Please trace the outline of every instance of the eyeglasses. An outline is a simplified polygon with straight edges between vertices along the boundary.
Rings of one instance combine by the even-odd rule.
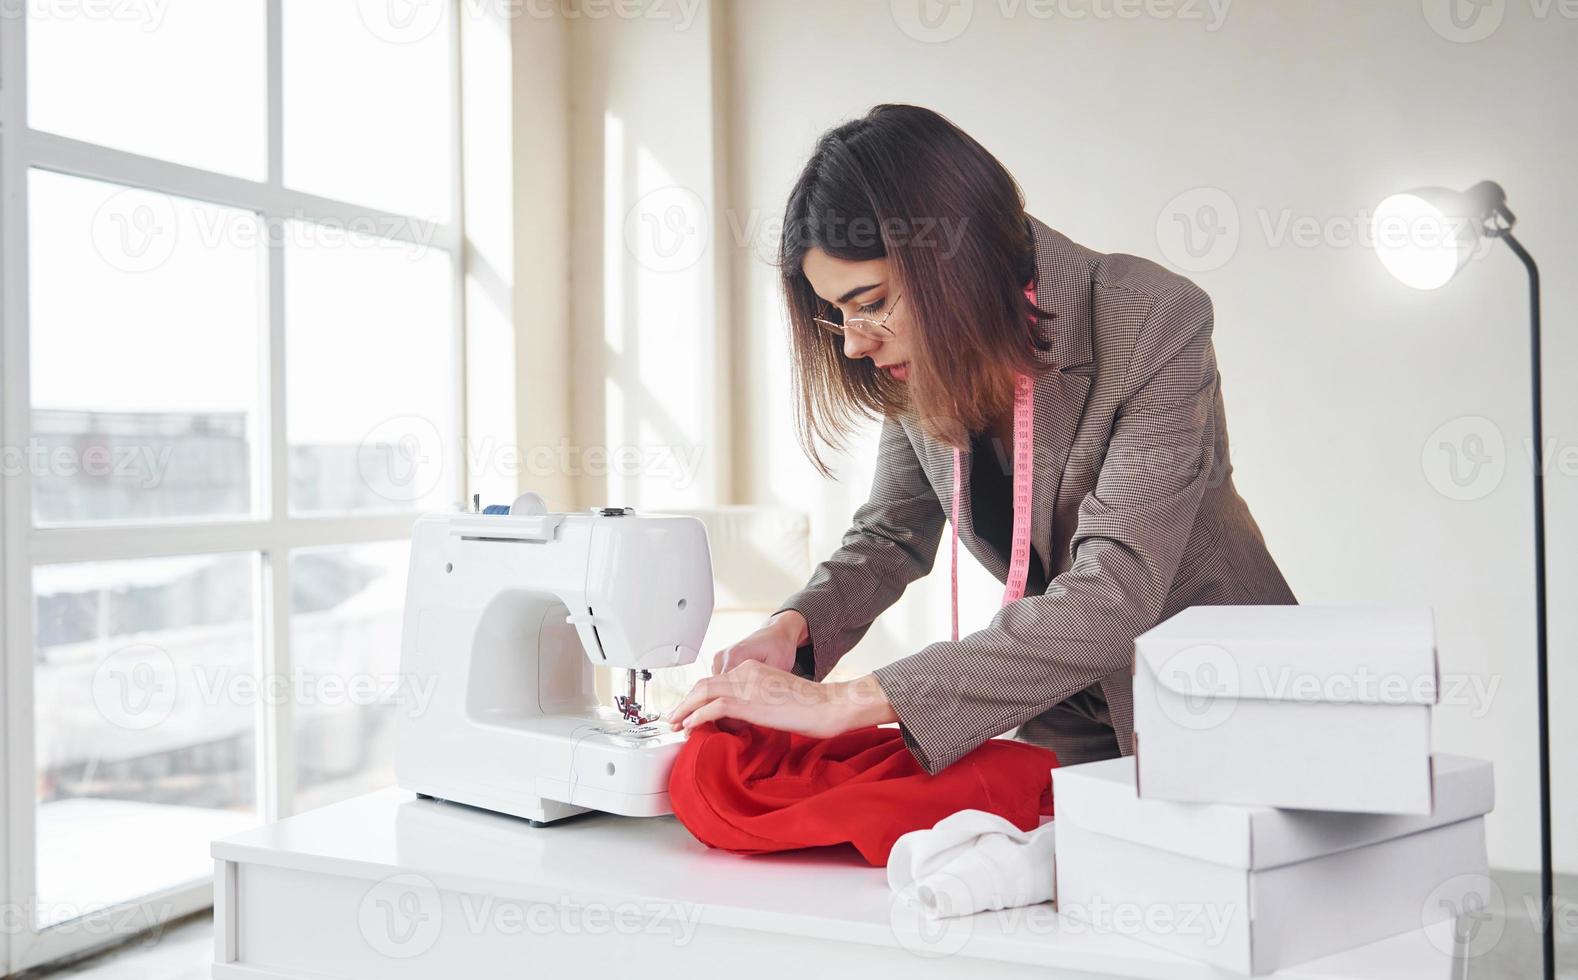
[[[875,341],[884,342],[894,338],[895,333],[885,325],[896,309],[902,298],[901,293],[879,320],[863,317],[851,318],[840,323],[828,318],[834,311],[830,304],[824,306],[824,316],[816,316],[812,319],[819,327],[841,338],[847,332]]]

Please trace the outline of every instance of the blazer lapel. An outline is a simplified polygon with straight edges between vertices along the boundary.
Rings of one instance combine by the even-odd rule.
[[[990,572],[999,579],[1007,580],[1008,567],[993,547],[986,546],[975,533],[973,523],[971,474],[973,466],[973,449],[968,446],[959,451],[960,487],[958,536],[961,543]],[[935,448],[929,467],[934,488],[939,488],[938,496],[946,512],[952,516],[953,449],[946,444],[923,435],[928,444]]]
[[[1037,273],[1036,294],[1038,307],[1054,315],[1036,327],[1045,348],[1037,356],[1049,368],[1035,382],[1035,439],[1033,448],[1032,541],[1039,543],[1045,580],[1051,582],[1058,564],[1051,549],[1054,513],[1062,479],[1092,383],[1094,366],[1089,313],[1090,266],[1072,243],[1032,216],[1029,220],[1035,241]]]

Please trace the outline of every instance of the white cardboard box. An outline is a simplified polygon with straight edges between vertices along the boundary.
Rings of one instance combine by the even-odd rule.
[[[1135,639],[1133,720],[1139,791],[1142,798],[1362,812],[1428,814],[1431,809],[1431,711],[1438,698],[1439,680],[1432,612],[1424,606],[1192,606]]]
[[[1294,810],[1139,799],[1134,790],[1135,761],[1129,757],[1052,770],[1058,838],[1056,882],[1058,913],[1083,928],[1116,932],[1245,974],[1261,974],[1426,926],[1489,896],[1483,817],[1495,802],[1490,762],[1439,754],[1434,765],[1436,808],[1431,815],[1390,815]]]

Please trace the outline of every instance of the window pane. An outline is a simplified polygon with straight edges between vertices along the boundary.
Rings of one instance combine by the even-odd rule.
[[[37,783],[37,921],[42,926],[212,875],[209,840],[249,826],[255,821],[254,734],[257,593],[260,563],[255,555],[224,555],[42,566],[35,569],[35,708]]]
[[[450,214],[452,97],[451,66],[451,2],[327,3],[320,0],[283,0],[284,76],[283,80],[284,178],[289,187],[428,220],[445,221]]]
[[[167,0],[161,3],[90,3],[67,0],[27,2],[28,121],[33,128],[144,155],[257,180],[266,177],[266,116],[265,5],[263,0]]]
[[[355,234],[301,222],[288,222],[285,232],[287,363],[291,506],[295,512],[399,511],[445,509],[458,501],[446,455],[455,446],[454,338],[450,256],[440,249]]]
[[[261,225],[254,213],[34,169],[29,173],[32,439],[25,461],[34,482],[34,520],[41,524],[209,517],[250,514],[260,387],[259,346],[265,299]]]
[[[303,811],[394,783],[395,722],[398,710],[421,704],[422,690],[399,683],[402,614],[410,543],[397,542],[295,551],[291,558],[292,608],[292,658],[298,681],[292,687],[301,693],[295,710],[296,810]]]

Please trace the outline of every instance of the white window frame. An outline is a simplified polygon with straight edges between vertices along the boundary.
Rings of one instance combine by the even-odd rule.
[[[259,420],[261,473],[252,518],[145,525],[34,528],[29,474],[5,478],[0,508],[3,549],[0,724],[6,748],[0,790],[0,898],[9,910],[31,909],[35,878],[35,784],[33,694],[33,568],[49,563],[244,552],[262,555],[259,670],[265,676],[290,676],[290,554],[295,549],[408,539],[413,513],[314,517],[290,515],[286,421],[283,242],[268,236],[266,371]],[[35,167],[257,212],[270,222],[299,218],[348,226],[368,219],[392,237],[445,250],[451,255],[454,392],[446,471],[456,502],[465,499],[464,435],[465,377],[460,68],[461,12],[458,0],[450,0],[450,221],[435,227],[403,216],[289,189],[283,184],[282,0],[262,0],[266,3],[267,175],[261,182],[189,167],[26,128],[26,19],[17,15],[0,18],[0,372],[3,377],[0,423],[4,446],[25,446],[30,435],[27,173]],[[206,879],[39,931],[0,921],[0,973],[14,972],[127,938],[129,925],[151,926],[212,904],[212,884]],[[259,704],[255,761],[260,819],[273,821],[294,812],[293,708],[284,704]],[[127,916],[139,907],[152,919]]]

